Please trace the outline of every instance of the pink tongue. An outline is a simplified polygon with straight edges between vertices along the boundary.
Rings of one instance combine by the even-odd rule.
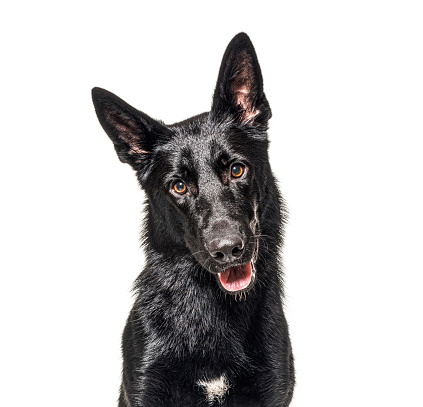
[[[251,262],[246,265],[234,267],[232,267],[219,274],[220,281],[224,288],[228,291],[233,292],[241,290],[245,288],[250,284],[252,275]]]

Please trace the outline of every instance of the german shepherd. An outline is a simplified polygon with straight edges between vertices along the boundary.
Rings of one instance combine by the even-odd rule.
[[[280,253],[286,211],[269,164],[267,131],[271,110],[264,93],[262,75],[253,45],[246,33],[239,33],[229,44],[223,57],[210,111],[171,125],[153,119],[104,89],[93,88],[92,95],[96,113],[103,128],[111,139],[120,160],[131,165],[146,196],[143,241],[146,257],[145,268],[135,282],[136,298],[123,333],[123,377],[118,407],[219,406],[250,406],[287,407],[291,401],[294,385],[294,366],[287,324],[283,310],[283,291]]]

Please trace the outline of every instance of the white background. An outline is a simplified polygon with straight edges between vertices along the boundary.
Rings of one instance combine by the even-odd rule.
[[[1,48],[0,133],[1,196],[0,369],[1,406],[116,406],[120,381],[120,337],[132,300],[130,287],[142,267],[143,255],[138,242],[143,197],[130,167],[120,163],[109,140],[96,119],[89,93],[93,86],[105,87],[151,116],[172,123],[208,110],[223,52],[230,39],[241,30],[249,34],[255,46],[264,76],[265,90],[273,111],[270,129],[272,162],[290,211],[284,253],[286,277],[286,307],[296,359],[298,385],[292,407],[423,406],[422,383],[423,194],[422,190],[423,16],[420,1],[264,1],[164,2],[95,1],[54,2],[42,1],[5,2],[0,13]]]

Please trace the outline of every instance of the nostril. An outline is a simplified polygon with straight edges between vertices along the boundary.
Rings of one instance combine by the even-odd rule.
[[[237,258],[241,256],[243,251],[243,248],[238,246],[234,248],[233,247],[232,254],[233,256]]]
[[[208,246],[208,250],[211,256],[214,260],[220,264],[228,263],[232,262],[241,257],[244,251],[244,243],[240,236],[234,235],[236,236],[230,235],[222,239],[220,238],[213,239]]]
[[[224,253],[220,252],[215,252],[212,254],[213,258],[215,258],[217,260],[223,260],[224,256]]]

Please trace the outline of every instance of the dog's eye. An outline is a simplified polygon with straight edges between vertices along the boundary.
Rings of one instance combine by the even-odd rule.
[[[234,164],[231,168],[231,174],[233,178],[239,178],[243,175],[245,171],[245,167],[241,164]]]
[[[178,181],[173,185],[173,189],[177,194],[181,195],[185,194],[187,192],[187,188],[186,184],[182,181]]]

